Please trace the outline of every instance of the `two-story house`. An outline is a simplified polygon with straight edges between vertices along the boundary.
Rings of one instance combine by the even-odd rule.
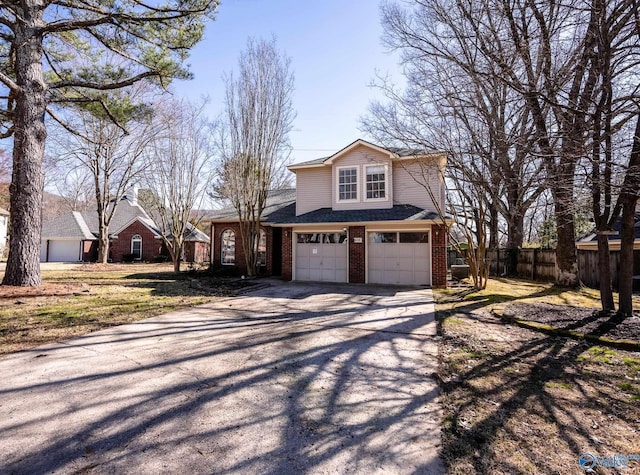
[[[296,190],[281,190],[270,195],[263,217],[260,243],[258,247],[264,275],[280,275],[286,280],[423,285],[442,287],[446,285],[446,254],[447,232],[443,213],[445,200],[443,173],[446,160],[443,154],[426,154],[408,150],[384,148],[362,140],[358,140],[328,157],[288,166],[296,176]],[[207,217],[211,223],[212,263],[214,267],[235,267],[241,272],[246,272],[236,215],[232,209],[223,209]]]

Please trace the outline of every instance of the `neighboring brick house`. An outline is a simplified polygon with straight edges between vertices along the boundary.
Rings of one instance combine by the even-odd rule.
[[[121,262],[127,258],[143,261],[151,261],[160,256],[169,256],[165,247],[158,226],[137,201],[137,193],[134,191],[124,196],[117,205],[115,212],[109,227],[110,244],[108,257],[110,262]],[[98,259],[98,219],[96,211],[91,212],[68,212],[43,223],[41,251],[40,258],[41,262],[91,262]],[[183,251],[183,260],[187,262],[209,262],[209,237],[189,224],[189,228],[185,235],[185,243]]]
[[[387,149],[362,140],[358,140],[329,157],[289,166],[296,176],[296,189],[271,192],[262,219],[263,234],[259,249],[263,255],[261,272],[266,275],[279,275],[286,280],[422,285],[446,287],[446,255],[448,218],[443,217],[445,194],[443,174],[447,158],[441,154],[429,154],[403,149]],[[214,267],[229,267],[246,274],[237,217],[234,209],[226,208],[209,214],[204,220],[210,223],[211,261]]]

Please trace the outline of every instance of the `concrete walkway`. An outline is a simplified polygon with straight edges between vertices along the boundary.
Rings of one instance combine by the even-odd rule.
[[[237,297],[90,334],[67,341],[0,358],[0,474],[81,473],[205,473],[226,474],[443,473],[438,453],[440,442],[440,412],[437,386],[431,377],[436,369],[436,355],[434,311],[431,290],[290,283],[278,284]]]

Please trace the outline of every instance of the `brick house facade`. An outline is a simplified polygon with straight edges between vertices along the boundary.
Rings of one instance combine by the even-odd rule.
[[[280,276],[285,280],[314,280],[331,282],[418,285],[445,287],[447,280],[447,228],[452,220],[441,214],[445,200],[443,176],[446,158],[443,154],[430,154],[400,149],[386,149],[364,141],[358,140],[329,157],[289,166],[296,175],[296,189],[271,191],[263,216],[262,227],[267,235],[267,262],[262,274]],[[209,215],[212,246],[211,261],[214,267],[233,269],[242,274],[247,273],[235,209],[227,208]],[[233,263],[223,263],[221,242],[226,229],[234,233],[234,244],[226,247],[225,252],[235,255]]]
[[[117,204],[112,200],[111,206],[116,206],[109,228],[110,238],[108,259],[112,262],[121,262],[128,259],[135,250],[136,256],[133,260],[153,261],[161,255],[168,259],[169,254],[163,243],[160,230],[155,222],[138,203],[137,194],[134,189],[130,194],[125,195]],[[98,259],[98,219],[96,211],[74,212],[65,213],[43,223],[40,262],[92,262]],[[209,262],[209,237],[190,224],[185,232],[185,241],[183,260],[187,262]]]

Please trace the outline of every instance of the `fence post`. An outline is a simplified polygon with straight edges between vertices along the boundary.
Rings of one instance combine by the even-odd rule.
[[[537,253],[538,249],[534,248],[532,254],[532,265],[531,276],[531,280],[535,280],[536,274],[537,257]]]

